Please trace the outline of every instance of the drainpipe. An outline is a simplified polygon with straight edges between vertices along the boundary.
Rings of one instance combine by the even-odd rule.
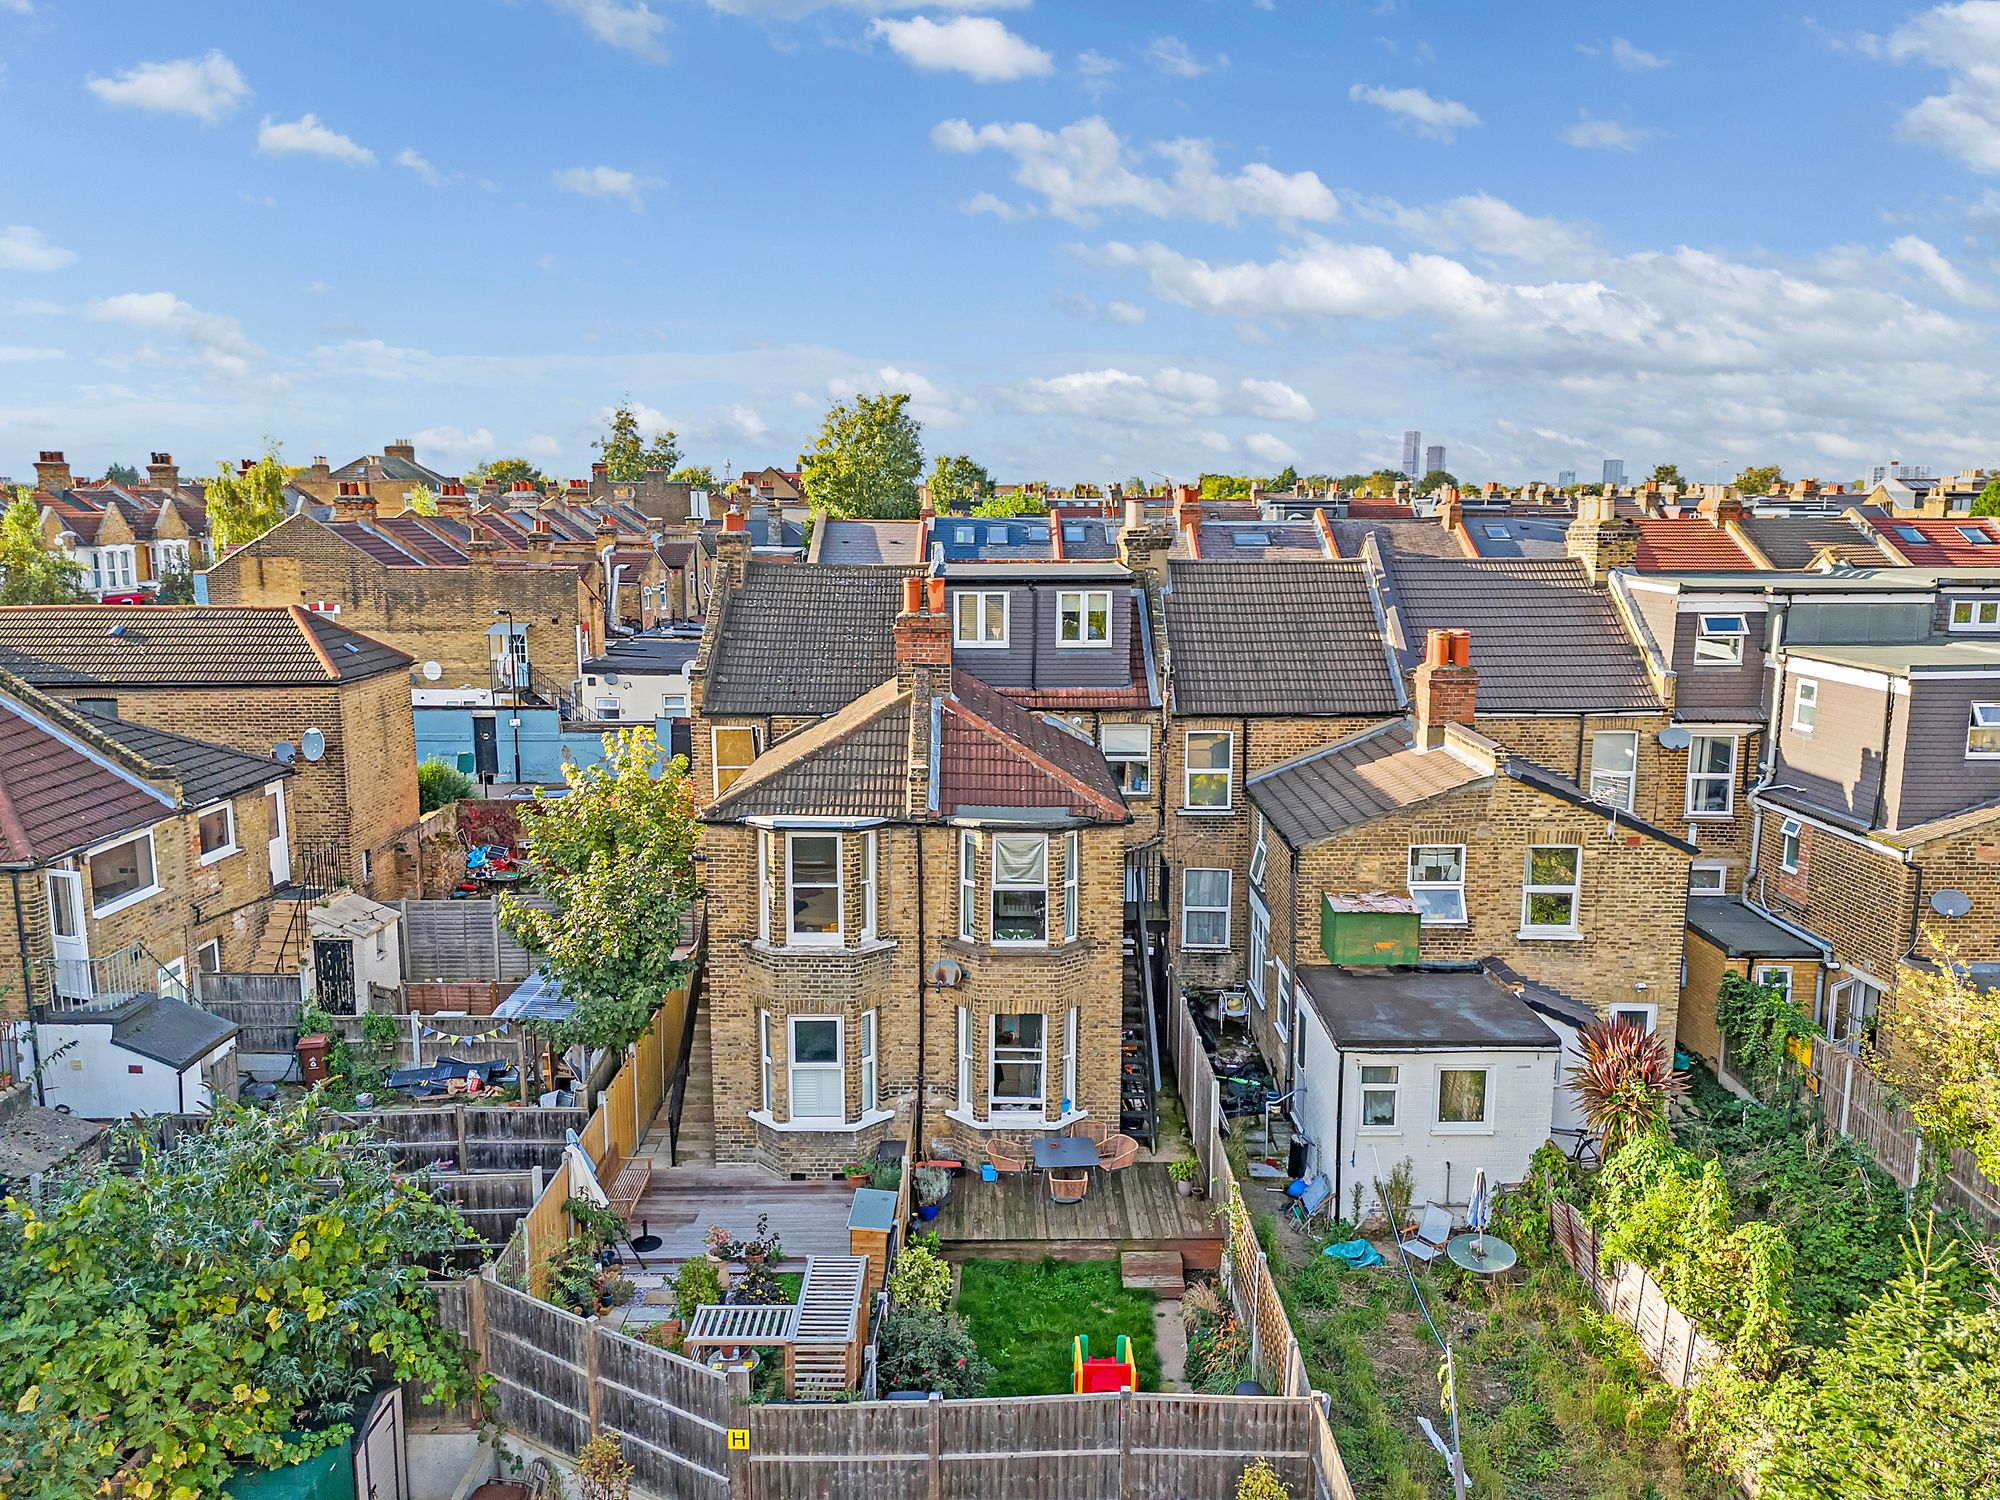
[[[1766,652],[1776,667],[1757,781],[1748,789],[1752,805],[1752,837],[1744,881],[1744,895],[1748,898],[1751,880],[1757,876],[1760,864],[1762,808],[1756,803],[1757,794],[1769,784],[1774,769],[1787,674],[1783,652],[1790,597],[1773,599],[1771,614],[1771,640]],[[1764,905],[1761,886],[1757,905]]]
[[[9,877],[12,893],[25,1008],[29,1021],[30,1047],[36,1057],[33,1075],[37,1105],[46,1105],[42,1075],[38,1031],[33,1020],[34,1008],[32,972],[28,949],[28,937],[21,903],[20,874],[19,870],[9,870]]]
[[[927,971],[923,892],[927,889],[924,874],[924,838],[927,828],[921,823],[916,826],[917,935],[917,1016],[919,1049],[911,1150],[917,1153],[923,1140],[924,1099],[927,1086],[927,1046],[926,1001]],[[905,1170],[914,1170],[914,1160],[928,1158],[927,1151],[922,1158],[913,1156]],[[877,1044],[879,1054],[881,1041],[878,1035]]]

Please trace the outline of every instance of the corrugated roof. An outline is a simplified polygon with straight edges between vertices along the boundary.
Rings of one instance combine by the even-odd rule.
[[[409,668],[412,657],[300,607],[78,604],[0,607],[0,662],[34,685],[288,686],[359,680]]]
[[[708,671],[702,706],[706,714],[822,715],[832,713],[895,674],[893,624],[901,604],[902,580],[916,571],[902,568],[861,568],[752,561],[741,586],[730,596]]]
[[[1250,777],[1249,796],[1282,838],[1295,850],[1311,842],[1456,789],[1489,779],[1491,775],[1441,748],[1421,753],[1413,749],[1410,720],[1403,719]]]
[[[1188,714],[1315,716],[1389,714],[1401,709],[1396,684],[1388,667],[1368,574],[1359,563],[1200,563],[1170,562],[1165,608],[1175,710]]]

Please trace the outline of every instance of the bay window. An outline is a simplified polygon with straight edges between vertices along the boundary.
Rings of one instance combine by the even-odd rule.
[[[1033,1013],[993,1015],[991,1022],[989,1058],[989,1110],[995,1112],[1005,1109],[1041,1110],[1044,1104],[1045,1016]]]
[[[860,1107],[864,1113],[878,1108],[879,1091],[877,1056],[878,1047],[877,1040],[878,1012],[870,1008],[861,1015]]]
[[[1066,1011],[1065,1024],[1063,1081],[1064,1092],[1061,1104],[1062,1113],[1067,1114],[1076,1109],[1079,1070],[1078,1055],[1080,1040],[1080,1009],[1073,1006]]]
[[[961,831],[959,843],[959,939],[969,942],[976,940],[977,886],[976,837],[971,831]]]
[[[808,945],[839,945],[842,931],[842,874],[840,866],[841,840],[839,834],[793,833],[787,835],[788,943]]]
[[[770,1016],[768,1010],[759,1009],[757,1013],[757,1027],[760,1067],[760,1105],[762,1112],[768,1116],[773,1110],[773,1070]]]
[[[1064,855],[1064,940],[1071,943],[1078,938],[1080,926],[1080,834],[1073,830],[1065,836]]]
[[[862,849],[863,862],[861,935],[864,940],[875,939],[878,929],[878,899],[877,876],[878,843],[876,831],[870,830],[863,834]]]
[[[1047,838],[1042,835],[998,834],[993,839],[994,853],[991,912],[991,941],[995,944],[1035,944],[1047,942]]]
[[[843,1120],[845,1111],[844,1100],[841,1022],[837,1017],[794,1017],[789,1018],[789,1118]]]

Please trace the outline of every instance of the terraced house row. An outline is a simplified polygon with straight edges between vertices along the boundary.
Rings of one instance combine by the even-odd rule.
[[[867,1152],[899,1108],[920,1110],[926,1139],[975,1158],[993,1136],[1129,1110],[1117,1048],[1133,1044],[1133,955],[1162,950],[1170,991],[1253,1041],[1314,1172],[1365,1185],[1371,1158],[1412,1160],[1421,1196],[1462,1202],[1475,1167],[1517,1179],[1533,1146],[1575,1123],[1557,1083],[1583,1023],[1616,1014],[1728,1070],[1713,1016],[1717,986],[1730,969],[1789,986],[1835,1045],[1857,1046],[1934,924],[1972,961],[1994,962],[2000,890],[2000,578],[1984,562],[2000,531],[1972,519],[1817,512],[1753,515],[1729,499],[1663,513],[1630,497],[1587,497],[1575,515],[1445,498],[1429,516],[1398,506],[1128,502],[1012,519],[818,520],[806,562],[759,553],[741,516],[723,521],[703,639],[690,671],[691,751],[705,818],[718,1155],[811,1175]]]

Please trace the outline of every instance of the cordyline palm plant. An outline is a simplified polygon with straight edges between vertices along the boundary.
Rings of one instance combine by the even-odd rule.
[[[1576,1095],[1588,1129],[1599,1138],[1603,1157],[1607,1160],[1623,1145],[1664,1123],[1667,1099],[1685,1093],[1688,1081],[1673,1072],[1671,1054],[1659,1037],[1618,1018],[1591,1022],[1579,1034],[1583,1061],[1569,1072],[1569,1086]]]

